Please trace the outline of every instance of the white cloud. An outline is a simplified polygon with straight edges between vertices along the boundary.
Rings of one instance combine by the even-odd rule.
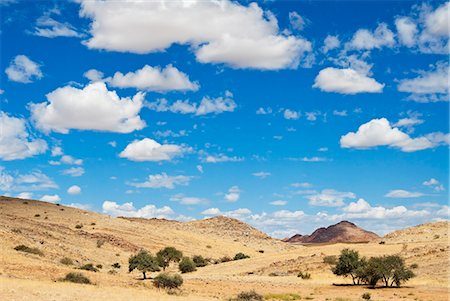
[[[421,124],[425,121],[421,119],[419,119],[416,117],[412,117],[410,118],[403,118],[399,120],[395,123],[392,125],[395,127],[410,127]]]
[[[421,102],[449,101],[449,85],[448,81],[449,75],[449,63],[441,61],[432,66],[431,70],[426,71],[422,70],[418,72],[420,76],[410,79],[404,79],[399,81],[398,90],[402,92],[412,93],[408,98],[410,100]]]
[[[214,216],[221,215],[239,219],[243,219],[248,216],[253,212],[247,208],[239,208],[234,210],[228,211],[222,211],[218,208],[209,208],[200,213],[203,215],[210,216]]]
[[[292,183],[291,186],[297,188],[308,188],[314,186],[310,183],[306,182],[298,182],[296,183]]]
[[[449,134],[436,133],[432,133],[416,138],[412,138],[408,135],[397,128],[391,126],[389,122],[386,118],[381,118],[379,119],[374,119],[360,126],[357,132],[350,132],[340,138],[340,143],[341,147],[346,148],[366,149],[378,146],[388,146],[398,148],[404,152],[412,152],[436,147],[443,144],[448,144],[450,139]]]
[[[134,72],[129,72],[125,75],[120,72],[116,72],[112,77],[105,79],[112,87],[127,88],[134,88],[142,90],[163,92],[172,91],[197,91],[200,85],[196,82],[191,82],[187,75],[171,65],[168,65],[164,68],[145,65],[144,67]]]
[[[314,156],[312,157],[308,157],[292,158],[288,158],[288,160],[293,161],[310,162],[323,162],[328,161],[330,160],[324,157],[320,157]]]
[[[174,215],[174,211],[168,206],[164,206],[159,208],[152,204],[146,205],[144,207],[137,209],[134,207],[133,202],[129,202],[121,204],[115,202],[109,201],[104,201],[102,207],[103,213],[114,216],[136,217],[147,218],[169,218]]]
[[[383,47],[387,47],[392,48],[395,44],[394,33],[389,29],[385,23],[380,23],[373,33],[366,29],[360,29],[353,35],[352,40],[345,46],[350,49],[363,50],[381,49]]]
[[[10,64],[5,71],[7,75],[9,80],[22,83],[30,83],[37,79],[42,79],[43,75],[40,69],[41,66],[24,55],[17,55],[10,63]]]
[[[408,47],[412,47],[415,45],[417,37],[416,37],[418,32],[417,25],[411,18],[405,17],[400,17],[395,20],[395,23],[396,27],[399,37],[400,42],[404,45]]]
[[[145,127],[145,123],[138,115],[142,107],[144,94],[138,93],[132,98],[127,97],[121,98],[117,95],[115,91],[108,91],[105,83],[99,82],[94,82],[81,89],[69,86],[57,89],[47,95],[48,102],[38,103],[31,103],[29,106],[33,120],[38,128],[45,132],[53,131],[66,134],[72,129],[104,131],[124,133],[129,133],[135,130],[139,130]]]
[[[67,189],[67,193],[72,195],[76,195],[81,193],[81,188],[77,185],[72,185],[74,186],[71,186]]]
[[[421,7],[420,15],[423,28],[418,41],[420,50],[425,53],[448,54],[449,40],[449,16],[450,2],[446,2],[438,7],[433,11],[429,5],[423,4]]]
[[[19,193],[16,197],[16,198],[25,199],[32,199],[33,195],[33,193],[29,192],[23,192]]]
[[[355,194],[351,192],[343,192],[337,191],[333,189],[324,189],[319,193],[307,196],[306,198],[309,200],[309,204],[315,206],[320,206],[333,207],[344,206],[344,199],[352,199],[357,198]]]
[[[95,69],[90,69],[84,73],[83,76],[93,82],[97,81],[101,81],[102,80],[104,76],[103,72],[100,71]]]
[[[415,198],[419,197],[424,196],[424,194],[419,192],[412,192],[404,190],[398,189],[396,190],[392,190],[388,192],[385,196],[385,197],[394,198]]]
[[[297,219],[301,218],[305,216],[305,213],[302,211],[297,211],[279,210],[281,211],[277,211],[273,212],[273,217],[281,219]]]
[[[51,152],[51,156],[55,157],[56,156],[61,156],[63,155],[63,151],[61,147],[57,146],[56,146],[52,148]]]
[[[173,189],[177,185],[188,185],[192,177],[180,175],[176,176],[170,176],[163,172],[163,173],[159,174],[149,175],[147,181],[138,183],[129,183],[129,185],[140,188],[162,188]]]
[[[304,18],[299,14],[297,12],[293,11],[294,12],[289,12],[289,20],[291,25],[293,29],[300,31],[303,30],[306,24],[306,22]]]
[[[282,200],[277,200],[270,202],[271,205],[278,206],[283,206],[287,204],[289,202]]]
[[[324,47],[323,45],[322,50],[325,54],[326,53],[329,51],[340,47],[340,41],[338,37],[337,36],[333,36],[329,35],[324,39]]]
[[[234,156],[231,157],[224,154],[217,154],[215,155],[207,155],[204,159],[203,157],[202,162],[207,163],[213,163],[232,162],[240,162],[244,160],[244,159],[240,157]]]
[[[235,202],[239,200],[241,191],[238,186],[233,186],[228,189],[228,193],[225,194],[224,199],[229,202]]]
[[[199,62],[208,63],[223,63],[235,68],[251,68],[271,70],[296,67],[312,49],[311,43],[299,37],[280,35],[276,18],[272,13],[264,11],[255,3],[245,6],[238,3],[225,0],[220,2],[211,1],[189,2],[168,1],[154,2],[133,2],[121,3],[114,1],[82,1],[80,15],[92,19],[90,32],[92,37],[84,43],[90,48],[124,52],[145,53],[163,51],[173,44],[189,45]]]
[[[84,210],[94,211],[93,210],[92,205],[88,204],[75,203],[71,203],[69,204],[65,204],[66,206],[79,209]]]
[[[53,195],[46,195],[42,196],[40,200],[44,202],[55,203],[57,203],[61,201],[61,197],[60,199],[59,195],[55,194]]]
[[[16,171],[12,172],[7,171],[4,167],[0,166],[0,190],[5,191],[33,191],[55,189],[59,186],[49,177],[38,170],[36,170],[26,174],[20,174]]]
[[[270,174],[272,173],[268,172],[261,171],[259,172],[252,173],[253,176],[263,179],[272,175]]]
[[[445,190],[444,186],[437,180],[434,178],[429,179],[431,180],[425,181],[424,180],[423,185],[433,188],[436,192],[440,192]]]
[[[267,107],[267,108],[260,107],[256,112],[257,115],[265,115],[272,114],[272,112],[273,112],[271,107]]]
[[[26,121],[23,119],[9,116],[4,112],[0,111],[0,123],[1,127],[0,132],[0,159],[7,161],[14,160],[23,159],[44,153],[48,147],[45,140],[34,138],[29,132],[27,128]]]
[[[68,23],[62,23],[53,19],[49,16],[45,15],[37,19],[36,24],[35,30],[33,33],[34,35],[48,38],[65,37],[81,37],[82,35],[76,31],[74,27]]]
[[[203,166],[201,165],[197,165],[196,168],[199,172],[203,174],[204,173]]]
[[[186,196],[182,194],[178,194],[173,196],[169,199],[172,201],[179,202],[180,204],[187,205],[196,205],[205,204],[209,203],[208,199],[196,197],[192,197]]]
[[[296,120],[300,118],[300,113],[295,111],[289,110],[291,109],[286,109],[283,114],[284,118],[290,120]]]
[[[171,104],[165,99],[159,99],[155,102],[151,103],[146,103],[146,107],[152,110],[159,112],[165,112],[169,111],[173,113],[188,114],[193,114],[199,116],[210,114],[218,114],[226,112],[233,112],[237,106],[233,99],[228,97],[224,98],[223,97],[211,98],[207,96],[202,98],[200,104],[191,102],[188,100],[177,100]]]
[[[72,167],[67,169],[66,169],[61,172],[64,175],[68,175],[73,177],[77,177],[82,176],[85,172],[84,168],[80,167]]]
[[[149,138],[145,138],[141,140],[135,140],[126,146],[126,147],[119,155],[119,157],[128,159],[134,161],[151,161],[155,162],[160,161],[169,161],[175,157],[180,156],[185,152],[189,151],[189,149],[178,145],[172,144],[161,144]]]
[[[339,110],[334,110],[333,113],[333,115],[337,116],[344,117],[348,116],[347,110],[337,111]]]
[[[373,93],[381,93],[384,87],[384,84],[378,83],[375,79],[371,78],[366,74],[350,68],[341,69],[337,68],[330,67],[322,69],[316,77],[313,87],[326,92],[334,92],[344,94]]]

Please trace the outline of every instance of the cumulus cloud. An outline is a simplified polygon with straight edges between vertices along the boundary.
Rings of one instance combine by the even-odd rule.
[[[180,204],[187,205],[195,205],[206,204],[209,202],[208,199],[203,198],[186,196],[182,194],[178,194],[173,196],[169,199],[172,201],[179,202]]]
[[[57,203],[61,201],[61,197],[60,199],[59,195],[55,194],[53,195],[45,195],[40,198],[41,201],[46,202],[53,203]]]
[[[144,67],[138,70],[124,74],[120,72],[116,72],[112,77],[105,79],[111,87],[128,88],[134,88],[142,90],[162,92],[173,91],[197,91],[200,85],[196,82],[192,82],[187,75],[171,65],[167,65],[166,67],[162,68],[158,66],[156,67],[145,65]]]
[[[368,149],[373,147],[382,146],[387,146],[397,148],[404,152],[412,152],[436,147],[444,144],[448,144],[450,139],[450,135],[441,133],[432,133],[416,138],[412,138],[407,134],[397,128],[392,126],[386,118],[381,118],[379,119],[374,119],[360,126],[357,132],[351,132],[341,137],[340,142],[341,147],[346,148]]]
[[[104,76],[103,72],[100,71],[95,69],[90,69],[84,73],[83,76],[91,81],[100,81],[102,80]]]
[[[224,97],[211,98],[205,95],[199,103],[190,102],[189,100],[178,100],[169,105],[168,99],[159,99],[155,102],[150,103],[146,103],[146,107],[152,110],[159,112],[168,112],[184,114],[193,114],[199,116],[210,114],[220,114],[226,112],[233,112],[237,106],[233,99],[229,97],[222,98]]]
[[[384,47],[392,48],[395,44],[394,34],[388,27],[386,23],[380,23],[375,30],[372,32],[366,29],[359,29],[353,36],[350,42],[345,46],[350,49],[361,50],[365,50],[380,49]]]
[[[407,17],[400,17],[395,20],[395,22],[396,28],[398,33],[400,42],[404,45],[408,47],[412,47],[415,45],[417,37],[416,37],[418,32],[417,25],[411,18]]]
[[[77,185],[72,185],[74,186],[71,186],[67,189],[67,193],[72,195],[76,195],[81,193],[81,188]]]
[[[256,114],[259,115],[267,115],[272,114],[273,111],[271,107],[268,107],[266,108],[261,107],[257,109]]]
[[[343,192],[337,191],[333,189],[325,189],[320,192],[316,194],[310,195],[306,197],[309,201],[309,204],[315,206],[338,207],[344,205],[344,199],[352,199],[357,198],[355,194],[351,192]]]
[[[282,200],[277,200],[270,202],[271,205],[278,206],[283,206],[287,204],[289,202]]]
[[[431,70],[422,70],[418,72],[420,76],[410,79],[401,79],[398,85],[398,91],[403,92],[410,93],[410,95],[407,99],[419,102],[426,102],[449,101],[449,84],[448,80],[449,76],[449,63],[441,61],[432,66]]]
[[[85,172],[84,168],[82,167],[72,167],[67,169],[66,169],[61,172],[64,175],[68,175],[74,177],[78,177],[82,176]]]
[[[42,79],[43,75],[40,69],[41,66],[24,55],[17,55],[10,63],[10,65],[6,68],[5,72],[7,75],[9,80],[16,82],[23,83],[30,83],[38,79]]]
[[[40,130],[47,132],[54,131],[60,133],[67,134],[70,129],[103,131],[124,133],[128,133],[145,128],[145,123],[138,115],[142,107],[144,98],[144,94],[138,93],[132,98],[127,97],[121,98],[117,95],[115,91],[108,91],[104,82],[94,82],[81,89],[69,86],[56,89],[47,95],[48,102],[38,103],[31,103],[29,107],[32,119]]]
[[[284,109],[283,116],[284,118],[290,120],[296,120],[300,118],[300,114],[299,112],[288,109],[286,109],[285,111]]]
[[[385,196],[385,197],[394,198],[415,198],[424,196],[424,194],[419,192],[412,192],[400,189],[396,189],[398,190],[392,190],[388,192]]]
[[[133,183],[129,183],[129,185],[139,188],[161,188],[174,189],[176,185],[188,185],[192,177],[180,175],[176,176],[170,176],[163,172],[163,173],[159,174],[149,175],[147,180],[145,182]]]
[[[229,188],[227,193],[225,194],[224,199],[229,202],[235,202],[239,200],[241,191],[239,187],[237,186],[233,186]]]
[[[374,93],[381,93],[385,85],[378,82],[374,79],[368,76],[367,73],[361,71],[357,71],[351,68],[346,68],[342,69],[338,68],[328,67],[329,68],[322,69],[316,77],[313,87],[326,92],[334,92],[342,94]]]
[[[57,21],[49,16],[45,15],[37,19],[35,28],[34,35],[48,38],[65,37],[81,37],[82,35],[70,24],[66,22],[64,23]]]
[[[114,216],[134,217],[147,218],[170,218],[175,214],[173,210],[168,206],[164,206],[159,208],[152,204],[146,205],[138,209],[134,207],[133,202],[128,202],[121,204],[111,201],[104,201],[102,207],[103,213]]]
[[[290,12],[288,16],[289,16],[289,20],[291,25],[293,29],[300,31],[303,30],[307,22],[306,21],[301,15],[294,11],[292,12]]]
[[[24,119],[10,116],[7,113],[0,111],[0,122],[1,126],[0,143],[0,159],[7,161],[14,160],[23,159],[44,153],[47,150],[48,146],[45,140],[39,139],[30,134]]]
[[[55,189],[59,186],[50,178],[39,170],[36,170],[29,173],[23,174],[19,174],[17,171],[13,172],[7,171],[4,167],[0,166],[0,190],[5,191],[33,191]]]
[[[222,211],[218,208],[209,208],[200,213],[203,215],[210,216],[216,216],[221,215],[239,219],[244,219],[244,217],[249,215],[253,212],[247,208],[239,208],[234,210],[226,211]]]
[[[432,179],[423,182],[423,185],[433,188],[436,192],[440,192],[445,190],[444,186],[437,180],[434,178],[430,178]]]
[[[161,144],[149,138],[145,138],[141,140],[135,140],[126,146],[126,147],[119,155],[119,157],[124,158],[134,161],[151,161],[155,162],[160,161],[170,161],[175,157],[180,156],[186,152],[190,149],[177,145],[173,144]]]
[[[329,51],[340,47],[340,41],[338,37],[337,36],[333,36],[329,35],[324,39],[324,44],[322,48],[322,51],[325,53],[329,52]]]
[[[147,53],[163,51],[173,44],[190,45],[198,61],[204,63],[223,63],[235,68],[250,68],[270,70],[289,68],[296,68],[312,49],[311,43],[303,38],[280,34],[276,18],[272,13],[263,10],[255,3],[245,6],[228,0],[219,2],[205,1],[185,3],[176,1],[147,2],[132,2],[122,3],[115,1],[81,1],[81,8],[80,15],[92,20],[90,32],[92,36],[84,43],[90,48],[124,52]]]
[[[232,162],[240,162],[244,160],[243,158],[235,156],[231,156],[231,157],[224,154],[215,154],[213,155],[205,155],[207,156],[202,159],[202,162],[207,163],[213,163]]]

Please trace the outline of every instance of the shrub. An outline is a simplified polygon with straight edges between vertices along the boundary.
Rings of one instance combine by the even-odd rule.
[[[371,294],[367,292],[365,293],[363,293],[362,298],[362,299],[366,300],[370,300],[371,298]]]
[[[418,268],[418,264],[416,263],[414,263],[410,265],[410,268],[413,269],[417,269]]]
[[[102,264],[97,264],[96,266],[98,269],[102,269],[103,267],[103,265]]]
[[[93,222],[89,225],[94,226],[97,224],[94,222]]]
[[[221,263],[232,261],[232,257],[231,259],[229,256],[225,256],[219,259],[220,264]]]
[[[69,273],[61,280],[75,283],[86,284],[91,284],[91,281],[85,276],[80,273]]]
[[[163,268],[164,271],[168,266],[169,266],[170,262],[180,262],[183,256],[182,252],[173,247],[167,247],[157,252],[159,253],[156,254],[159,264],[159,266]]]
[[[211,249],[213,247],[211,245],[207,245],[206,248]]]
[[[40,214],[35,214],[34,217],[40,217]]]
[[[73,260],[67,257],[65,257],[61,259],[60,262],[61,264],[68,265],[73,265]]]
[[[96,272],[100,271],[91,263],[87,263],[89,264],[82,265],[79,269],[84,270]]]
[[[178,288],[183,284],[183,280],[181,276],[177,274],[172,275],[165,273],[160,273],[159,275],[155,277],[153,282],[155,286],[155,287],[159,288],[170,289],[174,289]]]
[[[121,267],[120,263],[117,262],[111,265],[113,268],[120,269]]]
[[[33,254],[40,255],[38,256],[42,256],[44,255],[42,251],[37,248],[33,248],[23,245],[19,245],[14,248],[17,251]]]
[[[195,264],[196,267],[203,267],[207,265],[208,264],[207,260],[200,255],[194,255],[192,259]]]
[[[337,257],[333,255],[329,256],[326,256],[323,258],[323,262],[330,265],[335,265],[337,262]]]
[[[233,260],[238,260],[250,258],[251,257],[241,252],[240,252],[235,255]]]
[[[135,269],[137,269],[143,273],[143,278],[146,279],[146,272],[152,272],[159,271],[159,263],[158,259],[145,250],[141,250],[138,254],[134,255],[129,258],[129,272],[131,272]]]
[[[266,251],[262,250],[258,250],[259,253],[264,253]]]
[[[265,295],[264,294],[264,299],[269,300],[292,301],[297,300],[301,300],[301,296],[299,294],[291,293],[270,293]]]
[[[19,229],[17,228],[13,228],[12,227],[11,232],[18,234],[21,234],[23,232]]]
[[[100,248],[104,245],[105,241],[106,240],[100,239],[98,240],[97,240],[96,244],[98,249],[99,248]]]
[[[179,270],[183,273],[187,273],[192,272],[196,270],[196,266],[193,260],[188,257],[183,257],[179,264]]]
[[[82,224],[79,224],[75,225],[76,230],[77,229],[79,229],[83,228],[83,225]]]
[[[235,299],[231,299],[234,301],[263,301],[264,299],[265,298],[261,295],[252,290],[253,291],[246,291],[239,293]]]
[[[311,274],[307,272],[304,272],[300,271],[297,276],[298,277],[304,279],[302,280],[307,280],[311,279]]]
[[[108,271],[108,274],[113,275],[117,274],[117,270],[112,269]]]

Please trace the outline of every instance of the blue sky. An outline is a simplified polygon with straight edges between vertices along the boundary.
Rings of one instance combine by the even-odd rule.
[[[3,0],[1,4],[1,83],[0,192],[5,195],[55,202],[117,216],[160,217],[183,220],[198,219],[221,214],[239,218],[277,237],[302,233],[346,219],[382,234],[394,229],[449,217],[448,196],[449,120],[448,50],[449,46],[448,1],[357,1],[173,2],[138,3],[110,1],[38,2]]]

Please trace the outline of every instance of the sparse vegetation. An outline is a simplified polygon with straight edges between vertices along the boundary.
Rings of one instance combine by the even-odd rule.
[[[183,273],[187,273],[192,272],[196,270],[196,265],[192,259],[188,257],[183,257],[179,264],[179,270]]]
[[[205,258],[200,255],[194,255],[192,259],[195,264],[196,267],[203,267],[207,265],[208,263],[208,262]]]
[[[337,263],[337,257],[333,255],[329,255],[331,256],[326,256],[323,258],[323,262],[330,265],[336,265]]]
[[[233,298],[229,300],[231,301],[263,301],[264,299],[265,298],[261,295],[252,290],[253,291],[245,291],[238,294],[236,298]]]
[[[12,227],[11,232],[18,234],[21,234],[23,232],[19,229],[17,228],[13,228]]]
[[[410,265],[410,268],[412,269],[416,269],[420,266],[416,263],[414,263]]]
[[[99,248],[100,248],[104,245],[105,241],[106,240],[100,239],[96,241],[98,242],[96,244],[98,249]]]
[[[44,255],[42,251],[37,248],[34,248],[23,245],[19,245],[14,248],[16,251],[28,253],[37,255],[42,256]]]
[[[371,294],[367,292],[365,293],[363,293],[362,298],[362,299],[366,300],[370,300],[371,298]]]
[[[182,252],[173,247],[167,247],[157,252],[159,253],[156,254],[158,260],[159,266],[163,268],[164,271],[168,266],[169,266],[170,262],[180,262],[183,256]]]
[[[291,293],[270,293],[265,295],[264,294],[264,299],[267,300],[288,301],[290,301],[301,300],[301,296],[299,294]]]
[[[297,276],[298,277],[304,280],[308,280],[311,279],[311,274],[307,272],[304,272],[300,271]]]
[[[91,282],[89,278],[80,273],[69,273],[61,280],[64,281],[76,283],[83,284],[91,284]]]
[[[232,258],[228,256],[225,256],[221,258],[218,260],[218,263],[223,263],[227,262],[232,261]]]
[[[138,254],[134,255],[129,258],[129,272],[131,272],[136,269],[142,272],[143,274],[143,279],[146,279],[146,273],[149,272],[153,272],[160,271],[158,259],[145,250],[141,250]]]
[[[82,224],[79,224],[75,225],[75,228],[78,229],[82,229],[83,227],[83,225]]]
[[[238,253],[234,256],[233,260],[238,260],[250,258],[251,257],[241,252],[240,252]]]
[[[173,275],[166,273],[160,273],[159,275],[154,278],[153,282],[155,286],[155,287],[159,288],[170,289],[176,289],[180,287],[183,283],[183,280],[181,276],[177,274],[173,274]]]
[[[102,264],[98,264],[97,263],[96,268],[101,269],[103,268],[103,265]]]
[[[35,214],[34,217],[40,217],[40,214]]]
[[[120,263],[117,262],[111,265],[113,268],[120,269],[121,267]]]
[[[71,258],[65,257],[61,259],[60,262],[61,264],[68,265],[73,265],[73,260]]]
[[[96,272],[100,271],[91,263],[86,264],[82,265],[79,269],[89,271]]]

